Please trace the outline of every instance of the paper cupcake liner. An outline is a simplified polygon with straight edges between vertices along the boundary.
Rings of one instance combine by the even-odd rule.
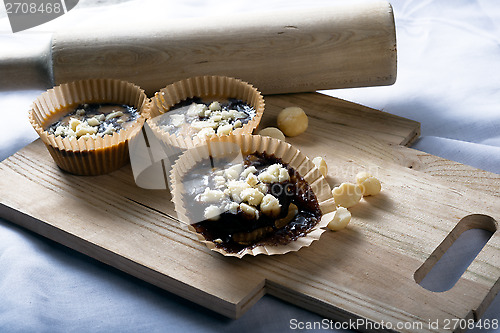
[[[145,109],[148,99],[143,90],[131,83],[112,79],[92,79],[72,82],[57,86],[45,92],[35,100],[29,112],[29,119],[32,125],[44,143],[55,162],[62,170],[78,175],[98,175],[108,173],[121,167],[129,161],[128,148],[128,141],[139,132],[145,120]],[[139,111],[140,115],[133,123],[117,132],[92,139],[56,136],[47,132],[45,128],[69,112],[68,108],[85,103],[105,103],[103,102],[124,104],[134,106]]]
[[[274,138],[257,135],[241,134],[219,137],[213,137],[203,146],[198,146],[188,150],[181,155],[171,170],[170,177],[172,185],[172,197],[179,220],[188,226],[190,231],[196,234],[199,240],[212,250],[227,256],[234,256],[240,258],[247,254],[255,256],[259,254],[274,255],[295,251],[308,246],[320,237],[328,223],[332,220],[336,208],[330,187],[320,172],[308,157],[290,144]],[[322,215],[321,219],[317,225],[305,235],[285,245],[270,245],[251,247],[245,249],[237,253],[228,252],[221,248],[215,246],[213,242],[207,240],[192,227],[183,199],[185,191],[182,180],[190,171],[197,164],[204,160],[209,159],[209,156],[215,157],[232,156],[239,151],[244,155],[255,153],[265,153],[279,158],[287,165],[293,168],[306,180],[317,199]]]
[[[193,138],[186,136],[173,134],[169,134],[151,120],[167,112],[175,105],[189,98],[199,97],[213,100],[231,98],[239,99],[252,106],[256,111],[256,115],[247,123],[240,128],[233,130],[232,134],[250,134],[258,127],[264,111],[265,104],[261,93],[254,87],[250,84],[241,80],[234,78],[222,76],[201,76],[190,78],[176,82],[167,86],[156,93],[151,102],[148,118],[148,124],[159,139],[166,143],[182,149],[188,149],[207,141],[196,136]]]

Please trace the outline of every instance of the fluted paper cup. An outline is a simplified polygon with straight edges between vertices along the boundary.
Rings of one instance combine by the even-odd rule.
[[[149,101],[143,90],[131,83],[112,79],[91,79],[62,84],[45,92],[35,100],[29,112],[29,118],[30,122],[44,143],[55,162],[62,169],[75,175],[98,175],[108,173],[121,167],[129,161],[128,141],[140,131],[145,119],[145,107]],[[48,126],[70,112],[71,108],[83,103],[113,103],[124,104],[135,107],[139,112],[140,116],[127,126],[112,134],[90,138],[63,137],[53,135],[46,130]]]

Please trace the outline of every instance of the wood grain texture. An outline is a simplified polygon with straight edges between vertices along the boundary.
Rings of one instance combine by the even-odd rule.
[[[500,288],[500,234],[496,232],[454,287],[448,291],[439,293],[431,292],[416,284],[420,277],[416,272],[429,269],[443,252],[443,241],[450,237],[457,237],[456,230],[471,226],[497,230],[500,213],[500,198],[492,191],[483,190],[485,181],[497,182],[499,176],[465,167],[462,178],[451,176],[462,173],[459,165],[401,146],[419,134],[419,123],[323,95],[305,94],[267,96],[263,126],[274,124],[276,116],[283,106],[297,105],[303,107],[310,117],[309,128],[305,133],[288,141],[311,157],[323,155],[329,167],[328,182],[332,185],[354,180],[357,171],[368,170],[381,180],[383,189],[379,195],[366,198],[350,209],[353,218],[347,229],[339,232],[327,232],[309,247],[287,255],[228,258],[209,251],[177,221],[168,191],[139,189],[135,186],[130,166],[100,177],[76,177],[64,173],[56,167],[40,141],[36,141],[0,164],[0,215],[18,224],[206,307],[230,317],[238,317],[266,292],[335,320],[360,319],[394,324],[392,330],[406,332],[422,330],[396,329],[397,322],[422,323],[424,331],[444,332],[443,326],[434,331],[427,326],[430,319],[479,318]],[[469,175],[482,181],[463,181]],[[458,223],[468,215],[467,226]],[[482,214],[490,218],[478,218],[476,214]]]
[[[116,78],[136,83],[150,95],[171,83],[190,76],[209,75],[222,75],[240,78],[255,85],[265,94],[289,93],[348,87],[387,85],[394,84],[396,77],[396,40],[393,13],[390,4],[385,1],[364,3],[343,3],[324,8],[249,13],[206,19],[167,20],[163,22],[144,22],[138,30],[136,25],[124,22],[122,26],[99,28],[94,31],[67,31],[54,34],[52,46],[52,59],[54,83],[58,84],[79,79],[94,78]]]

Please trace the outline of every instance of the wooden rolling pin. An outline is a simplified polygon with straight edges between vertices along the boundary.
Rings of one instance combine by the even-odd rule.
[[[0,70],[9,77],[17,77],[26,81],[35,80],[43,81],[40,76],[46,77],[49,86],[83,78],[116,78],[131,81],[141,86],[149,95],[175,81],[192,76],[211,74],[233,76],[252,83],[265,94],[300,92],[339,88],[386,85],[394,84],[396,77],[396,39],[392,6],[385,1],[363,3],[342,3],[328,8],[284,10],[277,12],[249,13],[218,18],[212,17],[154,22],[139,30],[135,27],[98,28],[94,31],[87,30],[59,32],[53,35],[50,48],[37,57],[26,58],[21,61],[11,60],[0,64]],[[6,76],[0,79],[0,86],[5,84]]]

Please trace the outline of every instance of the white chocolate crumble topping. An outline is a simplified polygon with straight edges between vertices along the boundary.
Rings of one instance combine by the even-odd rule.
[[[234,102],[224,103],[217,101],[213,101],[207,106],[206,104],[194,102],[186,106],[175,107],[169,111],[153,120],[160,128],[172,134],[181,135],[185,135],[202,138],[213,135],[227,135],[236,129],[240,128],[255,116],[255,110],[250,106],[240,101]],[[238,110],[231,108],[240,108]]]
[[[226,210],[235,215],[240,211],[252,219],[259,219],[261,213],[262,214],[275,218],[281,213],[281,205],[278,198],[269,193],[269,185],[273,183],[288,181],[290,178],[288,169],[277,163],[271,165],[264,169],[257,175],[258,170],[253,166],[245,167],[241,164],[236,164],[221,170],[214,171],[212,179],[214,189],[208,184],[204,191],[196,196],[195,200],[201,203],[209,204],[204,213],[204,218],[208,220],[217,220],[219,215]]]
[[[69,113],[47,128],[48,132],[56,136],[75,138],[95,138],[99,136],[111,135],[125,127],[124,123],[134,121],[138,116],[138,111],[132,107],[124,105],[104,104],[84,104],[77,107],[75,111]]]

